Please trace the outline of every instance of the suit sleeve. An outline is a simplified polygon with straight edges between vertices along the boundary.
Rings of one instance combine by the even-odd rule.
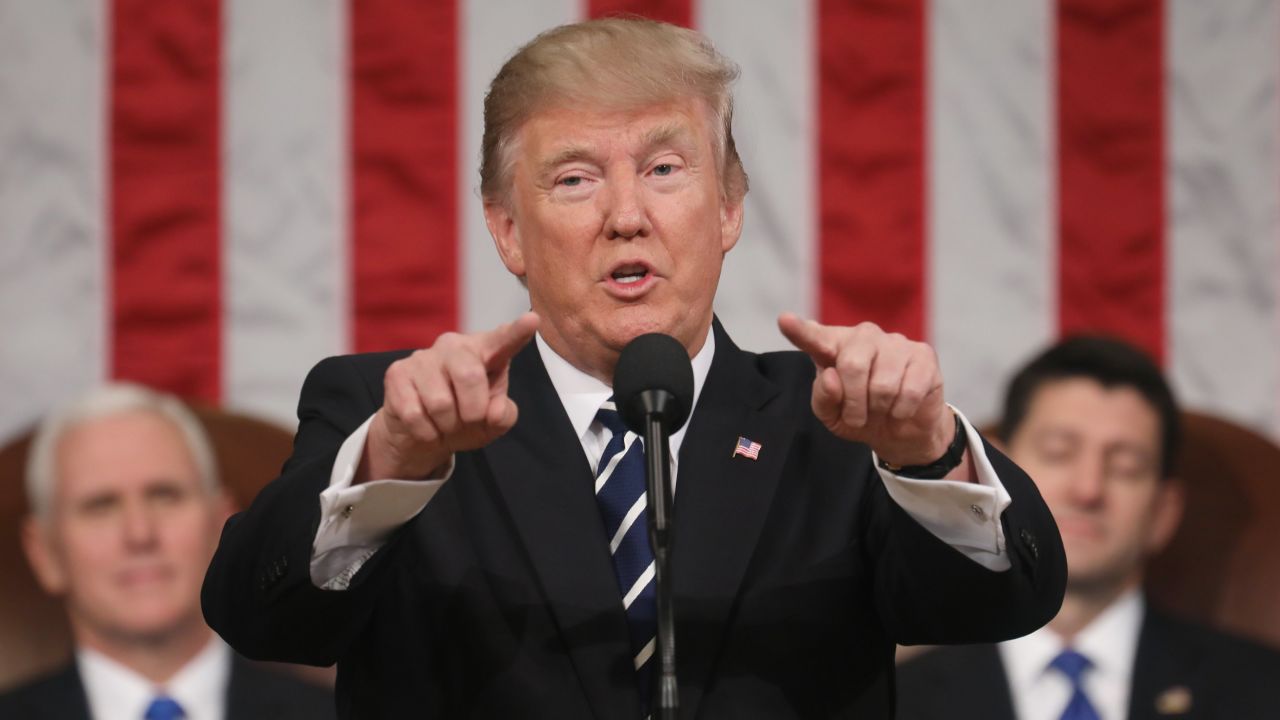
[[[872,516],[868,521],[868,543],[876,553],[876,603],[890,638],[901,644],[947,644],[1003,641],[1032,632],[1049,621],[1059,610],[1065,589],[1067,563],[1056,524],[1030,478],[1009,459],[984,440],[985,454],[1011,498],[1000,517],[1010,568],[998,572],[983,567],[931,533],[888,497],[882,483],[870,484]]]
[[[345,592],[324,591],[313,584],[309,567],[321,514],[319,495],[328,487],[336,457],[343,442],[381,403],[357,369],[353,357],[325,359],[310,372],[304,384],[299,403],[299,426],[292,453],[279,476],[265,487],[246,510],[228,519],[202,588],[202,604],[207,623],[240,653],[252,659],[330,665],[366,622],[371,607],[372,587],[364,581],[395,551],[394,537],[366,562]]]

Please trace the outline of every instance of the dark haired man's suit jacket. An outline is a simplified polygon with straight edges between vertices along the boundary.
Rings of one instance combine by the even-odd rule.
[[[227,720],[323,720],[334,717],[334,702],[330,691],[278,673],[258,668],[240,658],[233,658],[227,692],[226,711]],[[0,694],[0,718],[7,720],[91,720],[87,697],[77,667],[74,662],[52,673]]]
[[[1280,717],[1280,653],[1208,628],[1183,622],[1148,608],[1140,633],[1133,671],[1128,719],[1136,720],[1273,720]],[[903,664],[898,671],[899,720],[1015,720],[1012,698],[1001,657],[995,645],[979,645],[939,648]],[[1172,701],[1175,696],[1189,700],[1185,712],[1174,712],[1181,703]]]
[[[310,581],[308,564],[319,520],[318,503],[342,441],[382,404],[383,372],[403,352],[331,358],[315,367],[303,387],[293,456],[247,510],[230,519],[204,585],[204,608],[211,626],[247,657],[338,665],[338,713],[354,718],[632,718],[639,715],[625,618],[595,498],[592,472],[532,342],[511,363],[510,393],[521,413],[514,429],[482,450],[458,454],[454,475],[419,515],[396,532],[343,591],[320,591]],[[890,500],[864,446],[837,439],[818,423],[809,407],[814,364],[799,352],[754,355],[737,349],[717,323],[715,357],[681,450],[672,554],[682,718],[890,717],[894,643],[996,640],[1027,633],[1054,616],[1065,585],[1065,560],[1056,527],[1030,479],[992,448],[986,449],[1014,501],[1003,517],[1012,569],[991,573],[938,540]],[[762,444],[757,462],[732,453],[739,435]]]

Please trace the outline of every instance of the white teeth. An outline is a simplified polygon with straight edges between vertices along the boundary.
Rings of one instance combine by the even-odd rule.
[[[612,276],[616,281],[622,284],[632,284],[640,281],[648,274],[648,270],[643,267],[638,269],[628,269],[615,271]]]

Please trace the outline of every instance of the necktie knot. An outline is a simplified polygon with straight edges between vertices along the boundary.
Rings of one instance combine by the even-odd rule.
[[[1091,667],[1092,663],[1087,657],[1072,649],[1068,648],[1064,650],[1052,660],[1049,667],[1062,673],[1076,686],[1080,686],[1084,671]]]
[[[173,699],[167,696],[161,695],[152,700],[150,704],[145,711],[144,720],[179,720],[186,718],[186,714],[182,707]]]
[[[599,410],[596,415],[596,420],[611,431],[616,437],[625,434],[627,429],[618,411],[612,407],[611,402]]]

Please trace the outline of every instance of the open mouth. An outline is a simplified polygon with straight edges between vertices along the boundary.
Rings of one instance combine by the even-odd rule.
[[[628,285],[640,282],[646,278],[649,274],[649,268],[640,264],[627,264],[619,267],[610,274],[613,280],[623,285]]]

